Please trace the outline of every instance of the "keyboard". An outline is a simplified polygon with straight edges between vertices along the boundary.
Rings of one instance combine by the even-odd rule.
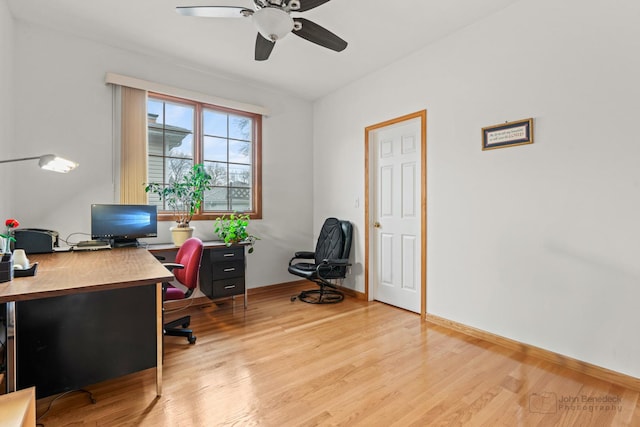
[[[99,240],[88,240],[86,241],[82,241],[78,242],[76,246],[79,247],[101,246],[108,244],[107,242]]]
[[[89,240],[87,241],[81,241],[75,246],[73,250],[75,251],[98,250],[107,249],[111,249],[110,244],[104,241],[94,240]]]
[[[100,246],[77,246],[72,250],[75,251],[94,251],[107,249],[111,249],[111,247],[108,243]]]

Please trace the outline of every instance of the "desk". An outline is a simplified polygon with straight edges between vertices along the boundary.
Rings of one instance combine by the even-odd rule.
[[[35,382],[37,398],[45,397],[38,392],[39,387],[59,392],[56,388],[69,389],[79,388],[96,383],[80,384],[66,378],[80,369],[104,371],[109,378],[147,368],[129,363],[130,359],[137,357],[140,350],[126,341],[142,337],[155,343],[152,353],[144,356],[156,369],[156,395],[161,396],[162,385],[162,282],[172,280],[174,276],[165,268],[145,249],[125,248],[114,250],[91,251],[30,255],[30,261],[39,263],[36,276],[16,278],[12,281],[0,284],[0,303],[15,303],[15,336],[12,341],[13,361],[9,367],[10,391],[26,387],[23,380],[31,355],[25,346],[33,345],[40,349],[58,351],[54,348],[68,346],[82,354],[85,349],[115,347],[129,349],[116,355],[102,355],[103,359],[111,356],[114,369],[103,370],[102,360],[98,361],[87,358],[79,365],[60,363],[58,367],[47,366],[47,371],[56,374],[57,386],[51,386],[39,377],[30,379]],[[34,342],[33,333],[43,329],[50,332],[55,327],[56,342]],[[129,319],[142,320],[151,327],[153,337],[149,337],[136,329],[137,325],[128,323]],[[134,309],[123,308],[133,304],[119,304],[130,299],[134,305],[142,302],[151,309],[142,310],[142,315]],[[107,341],[115,336],[125,339],[125,344]],[[114,317],[112,310],[116,307],[122,310]],[[99,381],[109,379],[98,376]],[[51,339],[48,334],[41,339]]]

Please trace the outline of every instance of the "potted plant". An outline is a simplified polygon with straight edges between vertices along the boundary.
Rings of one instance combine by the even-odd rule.
[[[252,253],[254,249],[253,245],[259,238],[251,234],[246,230],[250,220],[249,214],[233,213],[228,216],[226,215],[216,218],[214,225],[214,230],[227,246],[243,242],[249,245],[248,253]]]
[[[200,207],[203,201],[205,191],[211,189],[211,182],[212,178],[206,171],[203,164],[195,164],[190,170],[178,179],[172,180],[166,186],[160,183],[150,183],[146,185],[145,191],[157,194],[161,200],[165,201],[167,206],[173,211],[177,225],[171,228],[173,241],[176,246],[181,246],[183,242],[192,236],[194,228],[189,225],[195,213]]]

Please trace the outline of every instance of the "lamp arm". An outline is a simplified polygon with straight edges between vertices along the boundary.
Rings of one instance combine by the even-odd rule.
[[[4,160],[0,160],[0,163],[6,163],[23,161],[40,159],[43,156],[32,156],[34,157],[29,157],[13,159]]]

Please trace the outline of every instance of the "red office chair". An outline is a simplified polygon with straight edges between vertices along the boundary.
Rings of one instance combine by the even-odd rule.
[[[201,240],[195,237],[187,239],[179,249],[176,255],[174,263],[163,263],[163,265],[173,272],[176,280],[187,288],[186,292],[168,283],[164,283],[164,301],[185,299],[191,296],[198,285],[198,275],[200,267],[203,250],[203,244]],[[190,316],[184,316],[180,318],[164,324],[164,335],[171,336],[183,336],[187,338],[190,344],[195,344],[196,338],[191,329],[187,329],[190,323]]]

